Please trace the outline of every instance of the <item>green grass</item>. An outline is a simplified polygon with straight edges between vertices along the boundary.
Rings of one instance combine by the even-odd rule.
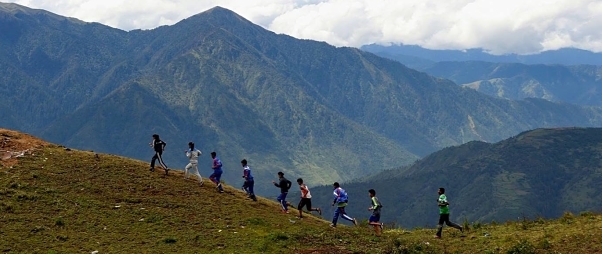
[[[19,158],[17,165],[0,167],[0,252],[15,253],[88,253],[97,250],[101,253],[300,253],[553,253],[589,253],[602,252],[602,216],[586,212],[579,215],[568,214],[556,220],[524,220],[499,224],[465,223],[473,229],[462,236],[459,231],[446,228],[442,240],[433,239],[434,229],[418,229],[414,230],[390,229],[385,231],[382,237],[375,236],[368,226],[329,228],[329,222],[309,215],[302,220],[296,218],[296,209],[289,214],[281,214],[277,202],[261,198],[256,202],[247,199],[242,191],[226,186],[224,194],[217,193],[213,184],[205,178],[205,186],[199,187],[196,181],[184,180],[182,172],[172,172],[166,177],[160,169],[149,173],[147,163],[121,157],[101,154],[98,161],[92,152],[70,151],[55,145],[46,145],[29,155]]]

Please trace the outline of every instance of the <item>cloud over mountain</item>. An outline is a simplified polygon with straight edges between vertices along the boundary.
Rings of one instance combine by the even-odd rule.
[[[359,46],[372,43],[394,43],[415,44],[434,49],[461,49],[481,47],[494,54],[515,53],[523,54],[568,47],[575,47],[598,52],[602,51],[602,31],[595,26],[602,23],[602,2],[595,0],[536,0],[530,1],[508,0],[457,0],[453,1],[419,0],[394,1],[380,0],[256,0],[252,1],[218,0],[153,0],[111,1],[89,0],[8,0],[34,8],[41,8],[63,15],[75,17],[87,21],[95,21],[125,30],[153,28],[162,25],[171,25],[182,19],[218,5],[225,7],[270,30],[300,38],[324,41],[337,46]]]

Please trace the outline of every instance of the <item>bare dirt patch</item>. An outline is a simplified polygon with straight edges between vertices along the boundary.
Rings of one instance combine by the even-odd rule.
[[[28,155],[32,154],[36,150],[45,146],[51,144],[30,135],[10,130],[0,128],[0,166],[5,167],[9,167],[18,163],[17,158]]]

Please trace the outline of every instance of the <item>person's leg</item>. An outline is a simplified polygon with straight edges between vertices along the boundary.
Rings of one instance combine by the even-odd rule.
[[[158,158],[158,154],[156,151],[154,155],[152,158],[150,166],[150,171],[154,171],[155,162]]]
[[[380,215],[374,215],[374,214],[370,216],[369,221],[369,225],[372,225],[374,228],[376,235],[379,236],[381,235],[381,228],[382,224],[379,222],[380,218]]]
[[[198,169],[198,163],[193,163],[193,167],[192,168],[196,174],[199,179],[199,183],[202,185],[203,184],[203,180]]]
[[[341,209],[341,217],[344,218],[344,219],[350,221],[355,223],[353,224],[356,224],[355,219],[352,218],[346,214],[345,209],[344,207],[339,208]]]
[[[162,152],[158,152],[156,153],[158,156],[158,160],[161,166],[164,168],[166,176],[168,173],[169,169],[164,162],[162,158]]]
[[[288,212],[288,201],[287,203],[286,198],[288,193],[286,192],[281,194],[283,195],[282,199],[282,202],[285,212],[289,213]]]
[[[336,227],[336,226],[338,219],[338,218],[341,213],[341,207],[335,207],[335,208],[334,212],[331,226]]]
[[[306,199],[306,203],[307,211],[311,212],[312,211],[317,211],[321,216],[321,209],[317,208],[313,208],[312,205],[311,198],[307,198],[309,199]]]
[[[219,192],[223,192],[222,184],[221,183],[221,178],[222,172],[221,170],[217,172],[216,171],[216,175],[215,177],[217,184],[217,185]]]
[[[463,231],[463,228],[459,225],[450,221],[449,218],[449,213],[445,222],[446,225],[457,229],[461,231]]]
[[[248,190],[250,194],[251,199],[255,201],[257,201],[256,197],[254,193],[254,180],[249,180],[248,186]]]
[[[217,185],[218,183],[218,181],[216,181],[216,174],[215,169],[214,171],[209,177],[210,181],[211,181]]]
[[[188,163],[185,168],[185,179],[188,179],[189,177],[189,170],[193,167],[192,163]]]
[[[249,190],[249,182],[250,181],[246,180],[243,182],[242,189],[245,192],[249,198],[250,195]]]
[[[304,217],[302,215],[302,209],[305,205],[305,203],[304,198],[301,198],[298,204],[297,208],[299,212],[299,218],[300,218]]]
[[[277,202],[278,200],[281,206],[281,210],[284,212],[286,212],[287,211],[285,198],[287,193],[280,193],[278,197],[277,198]]]
[[[444,224],[446,220],[449,220],[449,214],[440,214],[439,221],[438,223],[436,237],[440,238],[442,233],[443,224]]]

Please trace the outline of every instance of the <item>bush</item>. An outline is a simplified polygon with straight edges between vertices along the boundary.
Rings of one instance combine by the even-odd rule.
[[[462,227],[465,232],[469,232],[471,228],[470,225],[470,224],[466,217],[465,216],[462,224]]]
[[[162,241],[163,243],[168,244],[173,244],[177,242],[177,239],[176,239],[172,237],[166,237],[168,238],[164,238]]]
[[[595,214],[593,212],[589,211],[584,211],[580,213],[580,216],[583,217],[593,217]]]
[[[277,232],[269,235],[268,238],[269,239],[273,241],[281,241],[288,240],[289,238],[287,235],[281,232]]]
[[[478,229],[482,228],[483,225],[478,221],[472,223],[472,227],[474,230],[478,230]]]
[[[560,221],[566,224],[570,224],[572,223],[574,219],[574,215],[570,212],[565,212],[561,218],[560,217]]]
[[[509,254],[535,254],[535,247],[528,240],[524,239],[523,239],[510,248],[506,253]]]
[[[61,227],[65,225],[65,224],[62,218],[60,217],[55,220],[55,225]]]

